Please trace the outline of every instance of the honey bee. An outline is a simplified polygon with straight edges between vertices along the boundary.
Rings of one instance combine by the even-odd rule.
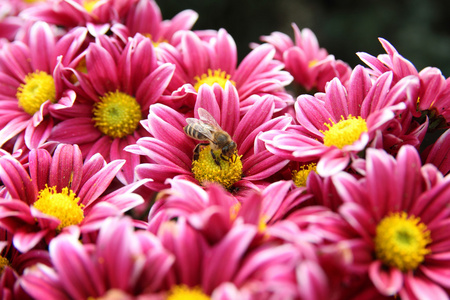
[[[220,167],[220,163],[213,151],[221,150],[220,158],[228,162],[233,160],[235,151],[237,146],[228,133],[221,128],[211,114],[203,108],[198,108],[198,114],[200,119],[192,118],[186,118],[188,125],[183,128],[184,132],[190,137],[202,141],[208,141],[208,143],[200,143],[195,147],[194,152],[193,159],[198,160],[201,148],[199,147],[210,145],[211,149],[211,154],[216,164]]]

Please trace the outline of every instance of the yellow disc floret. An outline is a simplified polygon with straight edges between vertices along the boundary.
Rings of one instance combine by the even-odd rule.
[[[235,86],[235,82],[231,80],[230,79],[231,76],[224,71],[219,70],[214,70],[208,69],[208,73],[207,74],[203,74],[199,77],[200,76],[195,76],[194,78],[196,81],[194,87],[197,92],[202,84],[207,84],[211,86],[215,83],[217,83],[223,88],[225,88],[226,82],[229,81]]]
[[[0,256],[0,275],[2,274],[4,269],[5,269],[5,267],[9,266],[9,260],[6,258],[2,256]]]
[[[334,145],[340,149],[347,145],[351,145],[360,138],[361,134],[368,131],[367,125],[365,120],[359,116],[355,117],[349,115],[346,120],[342,115],[342,119],[337,123],[332,122],[332,124],[323,124],[329,128],[325,131],[320,130],[324,135],[324,145],[329,147]]]
[[[306,182],[309,174],[316,171],[316,168],[317,164],[315,163],[309,163],[311,164],[304,165],[299,168],[299,170],[293,170],[292,173],[292,179],[297,187],[302,187],[306,186]]]
[[[376,257],[382,261],[387,266],[397,268],[404,272],[415,269],[424,261],[424,257],[431,252],[427,247],[432,241],[430,237],[430,232],[425,224],[421,223],[419,218],[412,216],[408,216],[407,212],[397,212],[384,217],[376,227],[376,235],[374,239]]]
[[[38,111],[43,103],[49,100],[52,102],[55,102],[56,92],[54,80],[52,76],[43,71],[38,71],[29,74],[24,78],[24,83],[19,86],[17,90],[16,96],[18,100],[18,106],[22,108],[26,112],[31,115],[33,115]]]
[[[211,298],[207,295],[198,287],[191,288],[185,285],[177,285],[173,287],[172,287],[168,294],[166,300],[208,300]]]
[[[78,203],[80,199],[76,196],[74,192],[66,187],[60,192],[56,192],[56,187],[47,187],[40,191],[39,192],[38,198],[33,205],[35,208],[44,213],[55,217],[61,221],[60,225],[56,229],[60,231],[67,226],[79,224],[84,218],[83,205],[79,205]]]
[[[141,108],[135,98],[127,94],[117,91],[108,93],[104,96],[99,98],[101,100],[94,105],[93,114],[93,119],[97,128],[104,134],[114,138],[121,138],[131,134],[135,131],[142,117]]]
[[[215,182],[220,184],[227,189],[231,188],[233,184],[240,180],[242,176],[242,166],[241,157],[233,153],[233,158],[229,161],[220,158],[221,150],[213,151],[216,159],[212,158],[210,146],[205,146],[200,151],[198,160],[194,160],[192,164],[192,171],[196,179],[202,184],[209,182]],[[217,165],[216,160],[217,160],[221,166]]]

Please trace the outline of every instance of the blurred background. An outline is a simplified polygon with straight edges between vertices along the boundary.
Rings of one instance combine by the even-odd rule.
[[[293,38],[292,22],[296,23],[300,29],[308,27],[315,33],[321,46],[338,59],[345,61],[352,67],[362,63],[355,53],[360,51],[375,55],[385,53],[377,37],[386,38],[402,55],[413,63],[419,71],[428,66],[438,67],[446,78],[450,75],[450,23],[448,19],[450,12],[450,0],[430,0],[426,1],[416,0],[369,0],[365,1],[345,0],[336,1],[330,0],[317,0],[313,1],[299,0],[170,0],[156,0],[161,10],[164,19],[169,19],[184,9],[191,9],[199,13],[199,18],[193,30],[225,28],[233,37],[237,44],[240,60],[250,52],[250,42],[259,42],[260,35],[268,35],[274,31],[281,31]]]

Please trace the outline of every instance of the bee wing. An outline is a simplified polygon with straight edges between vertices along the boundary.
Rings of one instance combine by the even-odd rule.
[[[211,141],[213,140],[213,137],[212,132],[216,131],[215,130],[211,125],[205,123],[198,119],[194,118],[187,118],[186,120],[188,124],[197,124],[201,126],[195,126],[195,130],[202,134]]]
[[[215,119],[214,118],[209,112],[202,108],[199,108],[198,110],[198,114],[200,118],[200,122],[201,121],[204,123],[208,124],[217,130],[221,130],[222,132],[222,129]]]

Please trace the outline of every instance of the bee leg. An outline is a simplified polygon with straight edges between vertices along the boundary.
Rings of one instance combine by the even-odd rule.
[[[201,151],[201,147],[209,145],[208,143],[200,143],[198,144],[197,144],[193,151],[193,161],[195,161],[199,159],[200,151]]]
[[[215,155],[212,149],[211,151],[211,155],[215,162],[220,168],[221,170],[221,166],[220,163],[218,159]]]

